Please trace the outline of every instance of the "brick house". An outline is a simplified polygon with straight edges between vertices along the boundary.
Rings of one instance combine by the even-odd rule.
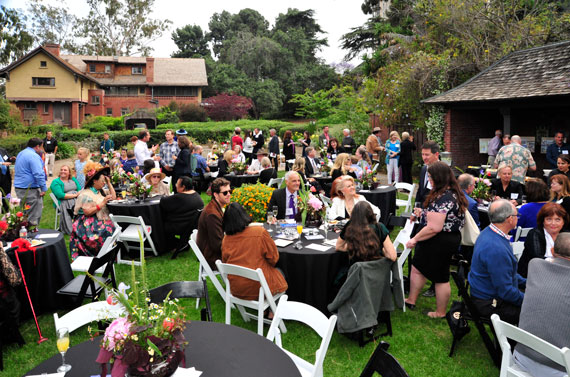
[[[462,167],[484,163],[487,159],[487,153],[480,153],[479,138],[493,138],[495,129],[501,129],[504,133],[512,135],[517,134],[523,137],[535,137],[535,149],[533,154],[538,166],[537,171],[528,174],[538,176],[542,175],[541,169],[548,167],[543,148],[541,152],[541,142],[553,137],[556,130],[563,130],[568,138],[570,130],[570,41],[566,41],[511,53],[488,68],[464,83],[446,92],[422,101],[423,103],[443,106],[446,114],[445,142],[446,150],[452,153],[453,164]]]
[[[77,128],[87,115],[116,117],[133,112],[137,109],[147,109],[167,105],[172,101],[197,104],[201,103],[202,87],[208,85],[204,59],[160,58],[144,57],[61,55],[59,45],[52,44],[38,47],[17,61],[0,70],[0,75],[6,79],[6,98],[20,109],[22,122],[30,125],[35,118],[46,124],[57,123]]]

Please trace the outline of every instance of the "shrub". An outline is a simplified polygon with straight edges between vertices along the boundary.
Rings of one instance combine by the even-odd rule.
[[[264,222],[266,219],[267,207],[274,188],[272,188],[263,184],[258,183],[256,184],[247,184],[233,190],[231,201],[239,203],[243,206],[246,211],[252,218],[254,222]]]
[[[97,116],[95,117],[91,116],[87,116],[82,125],[82,128],[88,129],[92,132],[117,131],[124,130],[124,124],[123,117],[116,117]]]
[[[0,98],[0,130],[12,130],[16,129],[20,124],[21,126],[19,111],[15,113],[11,104],[6,100]]]
[[[75,147],[72,145],[68,143],[62,142],[58,142],[58,146],[56,158],[59,159],[66,159],[71,157],[75,155],[76,151]]]
[[[96,132],[105,132],[109,129],[103,124],[93,123],[92,124],[88,124],[83,126],[83,128],[88,130],[93,133]]]
[[[173,110],[166,106],[165,106],[158,108],[155,112],[155,113],[157,120],[157,124],[173,123],[177,123],[179,122],[179,118],[177,112]]]
[[[246,117],[249,111],[253,106],[253,101],[249,98],[236,95],[221,94],[216,96],[207,98],[208,99],[203,100],[204,106],[208,115],[212,120],[223,121],[242,119],[242,118]]]
[[[9,137],[3,138],[1,143],[3,148],[5,148],[10,154],[15,156],[21,151],[27,147],[27,144],[31,136],[25,135],[12,135]]]
[[[205,122],[207,119],[206,111],[199,105],[193,104],[179,104],[178,115],[181,121],[186,122]]]

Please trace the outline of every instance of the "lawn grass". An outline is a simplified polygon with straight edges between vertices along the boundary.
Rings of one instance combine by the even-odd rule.
[[[390,351],[400,362],[410,376],[472,377],[499,376],[499,371],[494,366],[474,326],[471,324],[472,331],[460,341],[453,358],[448,357],[452,337],[445,320],[428,319],[422,312],[435,307],[435,298],[420,297],[415,311],[404,312],[397,310],[392,313],[393,336],[382,339],[390,343]],[[4,371],[0,373],[2,377],[23,376],[26,372],[45,360],[57,354],[52,313],[45,313],[38,317],[43,334],[50,339],[39,346],[36,342],[38,338],[33,318],[19,325],[26,343],[21,349],[16,345],[4,346]],[[335,332],[330,344],[324,365],[324,375],[343,377],[358,376],[377,345],[371,343],[362,348],[355,342]],[[171,281],[182,280],[197,280],[198,263],[192,252],[181,253],[176,260],[171,260],[169,254],[147,259],[149,286],[154,287]],[[314,362],[314,353],[320,340],[310,329],[296,323],[287,323],[288,332],[282,336],[284,347],[309,360]],[[210,283],[209,289],[214,321],[223,323],[225,319],[224,314],[224,302]],[[41,223],[41,228],[49,228],[53,226],[54,211],[48,196],[44,197],[44,210]],[[199,320],[201,314],[195,308],[195,300],[181,300],[189,320]],[[71,333],[71,345],[77,344],[90,339],[86,326]],[[244,323],[235,310],[232,314],[232,324],[256,332],[256,322]],[[125,265],[116,265],[117,281],[129,281],[130,266]],[[452,299],[457,296],[457,291],[452,283]],[[209,198],[203,193],[202,198],[207,202]],[[66,311],[57,311],[61,316]],[[396,231],[390,236],[394,239]],[[72,365],[74,360],[68,360]]]

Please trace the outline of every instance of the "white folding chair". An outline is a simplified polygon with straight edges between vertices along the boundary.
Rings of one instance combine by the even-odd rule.
[[[242,317],[245,322],[249,322],[250,319],[257,319],[258,323],[258,334],[263,336],[263,327],[264,323],[271,324],[271,321],[264,319],[263,315],[265,310],[269,307],[274,314],[277,310],[275,300],[283,295],[283,293],[272,295],[261,268],[255,270],[244,267],[231,264],[225,264],[217,259],[216,264],[224,280],[226,287],[225,295],[226,309],[226,324],[231,324],[231,303],[235,304]],[[258,300],[247,300],[236,297],[232,294],[228,275],[234,275],[249,279],[260,283]],[[257,314],[250,313],[246,311],[245,307],[257,309]],[[278,325],[282,332],[287,332],[284,323]]]
[[[278,186],[277,187],[278,189],[281,185],[283,181],[283,178],[271,178],[268,183],[269,188],[270,187],[273,187],[274,184]]]
[[[100,258],[112,249],[115,245],[121,233],[121,229],[118,227],[116,227],[114,233],[109,237],[105,241],[98,253],[96,257]],[[87,256],[78,256],[71,264],[72,271],[81,272],[87,272],[91,264],[93,257]],[[106,266],[106,265],[96,270],[96,274],[102,274]]]
[[[169,187],[169,192],[171,193],[173,192],[171,184],[172,180],[172,178],[171,176],[167,176],[161,181],[164,183]]]
[[[407,190],[408,192],[408,196],[406,200],[400,199],[396,199],[396,206],[399,207],[405,207],[404,212],[408,213],[412,207],[412,198],[416,185],[402,182],[398,182],[395,186],[397,190]]]
[[[50,197],[52,200],[56,208],[55,217],[54,229],[57,230],[59,230],[60,226],[59,218],[61,215],[61,208],[58,200],[56,196],[52,193],[50,193]]]
[[[332,202],[330,198],[326,197],[324,194],[320,193],[319,196],[320,198],[327,207],[330,208],[332,206]]]
[[[513,238],[513,242],[515,242],[519,241],[520,238],[526,238],[530,230],[534,228],[523,228],[519,226],[516,229],[515,234]]]
[[[500,377],[533,377],[532,375],[520,369],[514,362],[511,347],[507,339],[511,339],[521,344],[526,346],[539,353],[565,368],[566,372],[570,375],[570,349],[567,347],[559,348],[544,340],[528,332],[501,320],[497,314],[492,314],[491,319],[498,341],[502,351],[502,360],[501,364]]]
[[[398,264],[398,270],[401,283],[402,287],[402,292],[404,292],[403,267],[410,253],[411,253],[411,249],[405,247],[406,243],[410,240],[410,234],[404,227],[398,234],[396,238],[393,242],[394,247],[396,251],[400,254],[397,260]],[[405,313],[407,307],[404,305],[402,309]]]
[[[287,295],[283,295],[280,299],[274,317],[267,335],[267,339],[276,343],[294,362],[303,377],[323,377],[323,364],[335,326],[337,320],[337,316],[333,315],[329,318],[312,306],[299,302],[287,301]],[[293,320],[301,322],[312,328],[322,339],[321,343],[316,352],[315,363],[313,364],[283,348],[281,338],[281,334],[279,326],[285,320]]]
[[[218,292],[221,298],[225,301],[225,289],[220,282],[217,277],[221,273],[218,271],[213,271],[206,260],[196,242],[198,230],[194,229],[191,235],[189,242],[190,247],[199,261],[199,271],[198,280],[209,278]],[[196,309],[199,309],[200,300],[201,299],[197,298]]]
[[[376,172],[379,166],[379,163],[376,163],[372,169],[373,172]]]
[[[127,249],[140,250],[140,237],[142,236],[143,243],[148,241],[150,248],[144,248],[144,250],[151,250],[156,257],[158,255],[151,237],[152,227],[145,224],[141,216],[136,217],[128,216],[122,216],[110,214],[110,218],[116,227],[122,230],[119,239],[124,244]],[[125,260],[121,258],[121,251],[119,251],[117,258],[117,263],[127,264],[131,264],[131,260]],[[124,223],[129,224],[124,230],[118,223]],[[133,264],[140,266],[141,261],[137,261]],[[129,242],[137,244],[134,246],[129,245]]]
[[[96,301],[81,306],[69,312],[60,318],[57,313],[53,314],[56,333],[59,328],[66,327],[70,333],[71,332],[88,323],[117,318],[126,312],[123,306],[118,303],[114,305],[107,304],[107,301]]]
[[[517,259],[518,260],[520,260],[521,257],[524,249],[524,242],[520,241],[516,241],[518,242],[512,242],[511,244],[513,251],[513,253]]]

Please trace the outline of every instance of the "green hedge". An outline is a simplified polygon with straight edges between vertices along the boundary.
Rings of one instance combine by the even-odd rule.
[[[29,135],[12,135],[6,138],[3,138],[1,143],[2,147],[6,149],[10,154],[15,156],[26,147],[30,137]]]

